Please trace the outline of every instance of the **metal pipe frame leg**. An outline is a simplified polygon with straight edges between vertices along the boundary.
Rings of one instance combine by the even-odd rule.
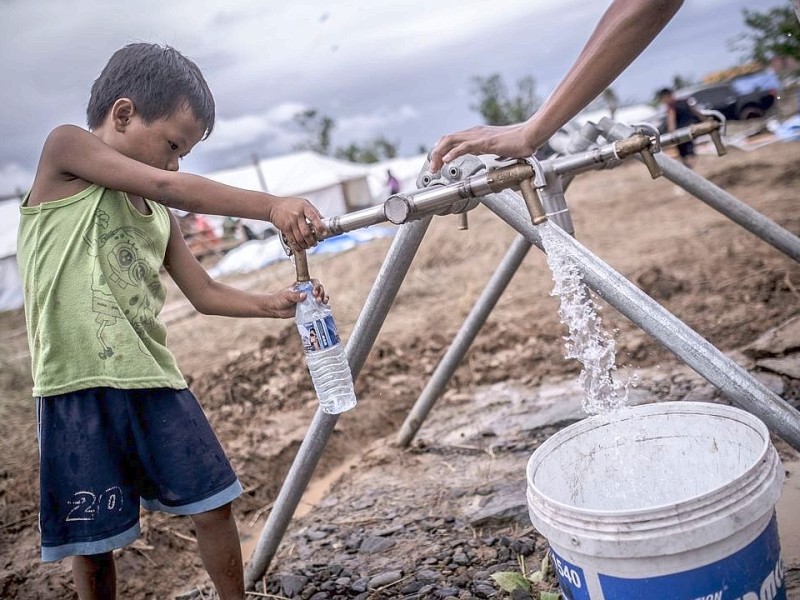
[[[705,203],[796,261],[800,262],[800,238],[769,219],[751,207],[696,173],[676,160],[666,155],[656,154],[654,156],[665,177]]]
[[[407,447],[416,434],[435,403],[442,393],[499,299],[531,248],[531,243],[521,235],[515,238],[458,332],[401,427],[396,439],[396,446]]]
[[[700,200],[796,261],[800,262],[800,238],[780,226],[740,200],[674,159],[661,153],[653,155],[664,176]],[[604,136],[611,140],[623,139],[635,132],[634,128],[605,119],[598,124]]]
[[[570,253],[587,285],[634,323],[666,347],[717,388],[736,405],[760,418],[771,429],[796,449],[800,450],[800,413],[714,346],[570,236],[557,227],[548,224],[570,249]],[[543,249],[541,239],[524,206],[513,193],[505,192],[485,196],[482,203],[539,248]]]
[[[318,408],[307,433],[300,447],[262,531],[256,547],[245,571],[245,581],[246,589],[252,590],[271,562],[283,537],[338,419],[338,415],[328,415]],[[431,216],[403,226],[396,235],[352,332],[346,350],[351,371],[355,381],[366,360],[430,223]]]

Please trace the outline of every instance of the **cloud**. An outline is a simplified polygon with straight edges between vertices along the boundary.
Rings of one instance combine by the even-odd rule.
[[[299,134],[291,131],[294,116],[308,107],[300,103],[287,102],[279,105],[263,113],[248,114],[232,118],[219,118],[216,122],[213,134],[203,148],[213,152],[220,152],[243,146],[253,146],[265,140],[273,140],[278,139],[283,142],[276,145],[283,146],[289,143],[298,141]]]
[[[124,18],[112,18],[95,3],[81,0],[0,0],[0,67],[5,84],[0,91],[0,164],[14,163],[32,172],[47,132],[63,122],[82,124],[90,86],[112,52],[134,40],[171,44],[199,63],[217,98],[217,129],[184,163],[189,170],[210,170],[248,159],[253,150],[265,155],[291,150],[301,133],[290,122],[297,106],[314,108],[338,121],[333,143],[344,144],[382,134],[401,143],[401,153],[432,142],[445,133],[477,124],[481,118],[470,108],[469,77],[498,73],[509,83],[529,74],[537,79],[537,92],[546,96],[575,58],[610,1],[588,2],[577,0],[506,0],[501,10],[490,10],[482,0],[408,0],[402,3],[328,2],[317,0],[290,3],[246,0],[200,8],[191,0],[126,0]],[[741,8],[753,5],[751,0],[707,0],[685,3],[674,21],[614,85],[622,96],[647,97],[676,72],[716,70],[734,61],[723,42],[741,30]]]
[[[355,141],[365,141],[380,136],[386,136],[387,128],[397,126],[420,118],[420,112],[407,104],[396,108],[378,109],[373,112],[343,117],[337,120],[336,127],[336,137],[346,142]]]
[[[307,135],[294,120],[295,115],[312,107],[299,102],[286,102],[264,112],[249,113],[233,118],[218,118],[212,135],[207,141],[200,143],[184,165],[184,169],[204,171],[213,168],[232,166],[248,161],[254,153],[264,157],[290,152],[307,139]],[[335,124],[333,135],[335,146],[346,145],[352,142],[365,142],[381,135],[393,139],[388,130],[419,119],[420,111],[409,105],[376,109],[371,111],[334,118]]]

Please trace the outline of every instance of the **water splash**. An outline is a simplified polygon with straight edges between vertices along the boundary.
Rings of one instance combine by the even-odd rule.
[[[565,338],[565,357],[577,359],[583,367],[578,380],[585,392],[581,408],[588,414],[606,414],[628,405],[629,387],[634,381],[621,382],[613,380],[613,373],[616,369],[615,358],[615,341],[604,328],[581,274],[564,241],[554,230],[555,226],[547,222],[538,227],[554,282],[554,286],[551,295],[560,297],[559,317],[567,325],[569,333]]]

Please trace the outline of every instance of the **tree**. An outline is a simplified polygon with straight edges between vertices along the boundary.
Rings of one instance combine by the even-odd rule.
[[[787,57],[800,60],[800,22],[790,2],[784,6],[778,7],[762,12],[743,9],[744,23],[750,30],[733,40],[731,45],[747,52],[745,57],[767,65],[774,57]]]
[[[614,119],[615,114],[619,106],[619,99],[616,93],[612,87],[607,87],[602,93],[602,97],[610,113],[610,118]]]
[[[469,108],[481,114],[486,124],[491,125],[507,125],[527,120],[539,106],[541,102],[535,92],[535,79],[531,76],[524,77],[517,82],[517,93],[512,98],[509,94],[507,87],[500,74],[493,74],[487,77],[476,76],[472,78],[473,92],[477,97],[477,103]]]
[[[335,154],[336,158],[348,160],[352,162],[363,163],[375,163],[387,159],[395,158],[397,155],[398,142],[391,142],[381,135],[361,145],[352,143],[345,147],[340,147],[336,149]]]
[[[315,109],[308,109],[298,113],[294,116],[294,120],[306,133],[307,139],[295,146],[295,150],[311,150],[323,154],[329,154],[331,147],[331,138],[332,132],[335,128],[335,122],[332,118],[322,114]]]
[[[333,155],[338,158],[360,163],[373,163],[396,157],[398,153],[399,141],[391,141],[381,135],[361,144],[353,142],[344,147],[332,148],[332,134],[336,126],[335,120],[315,109],[307,109],[296,114],[293,119],[305,131],[306,139],[294,146],[294,150],[309,150],[326,155]]]

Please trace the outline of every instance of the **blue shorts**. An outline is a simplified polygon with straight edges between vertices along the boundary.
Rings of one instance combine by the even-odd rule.
[[[132,543],[140,534],[139,507],[185,515],[197,514],[223,506],[240,495],[242,488],[198,402],[189,390],[158,389],[126,390],[96,388],[37,399],[40,457],[40,523],[43,561],[53,561],[72,555],[91,555],[110,551]]]

